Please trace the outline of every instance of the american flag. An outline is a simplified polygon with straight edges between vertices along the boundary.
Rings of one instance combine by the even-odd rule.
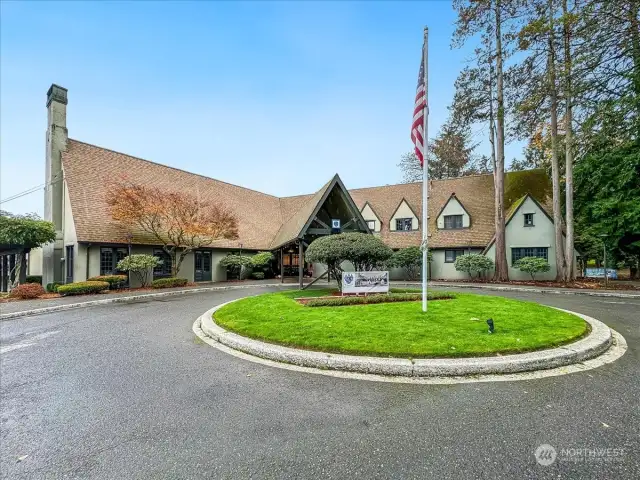
[[[415,146],[415,153],[420,162],[420,165],[423,166],[424,158],[424,115],[427,114],[427,101],[424,74],[425,70],[424,46],[421,61],[414,107],[413,121],[411,129],[411,139]]]

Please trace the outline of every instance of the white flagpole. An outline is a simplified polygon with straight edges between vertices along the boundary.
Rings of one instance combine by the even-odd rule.
[[[424,69],[424,85],[425,91],[426,107],[423,118],[423,182],[422,231],[422,311],[427,313],[427,293],[428,253],[427,251],[428,241],[428,168],[427,164],[428,160],[428,114],[429,110],[428,93],[428,27],[424,26],[424,33],[423,55]]]

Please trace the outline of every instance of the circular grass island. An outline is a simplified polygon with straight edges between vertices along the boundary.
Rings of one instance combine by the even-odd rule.
[[[575,341],[589,333],[589,324],[577,316],[542,305],[499,297],[468,294],[447,294],[442,298],[430,300],[427,314],[422,313],[420,301],[403,301],[354,305],[326,306],[311,306],[314,302],[303,303],[297,299],[301,297],[326,297],[335,293],[331,290],[317,289],[305,291],[288,291],[258,295],[229,303],[214,313],[214,322],[225,329],[247,337],[285,346],[331,353],[372,356],[413,358],[468,357],[520,353],[555,347]],[[391,296],[404,296],[417,290],[392,290]],[[489,333],[486,321],[493,318],[495,332]]]

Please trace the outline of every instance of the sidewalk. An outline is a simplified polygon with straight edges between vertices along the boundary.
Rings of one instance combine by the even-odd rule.
[[[190,287],[139,291],[133,290],[107,294],[88,295],[43,299],[39,299],[0,303],[0,319],[6,319],[29,314],[46,313],[48,309],[54,311],[83,306],[99,305],[119,301],[131,301],[166,297],[192,293],[202,293],[228,289],[239,289],[257,287],[273,287],[296,288],[298,279],[286,279],[283,284],[277,279],[224,282],[204,282]],[[439,289],[481,289],[493,291],[508,291],[536,293],[565,294],[640,299],[640,292],[615,290],[558,288],[497,284],[434,282],[429,282],[429,288],[435,287]],[[391,287],[405,286],[420,289],[421,282],[399,281],[391,281]],[[314,288],[336,287],[335,282],[328,283],[322,280],[314,284]],[[310,283],[310,279],[305,279],[305,283]]]
[[[280,286],[293,287],[299,283],[286,278],[284,284],[277,279],[269,279],[267,280],[251,280],[231,282],[203,282],[193,286],[178,288],[122,291],[114,293],[73,296],[44,299],[25,300],[0,303],[0,319],[6,315],[38,309],[43,309],[67,305],[113,299],[133,297],[158,297],[176,295],[192,292],[203,292],[234,288],[269,287],[276,287]],[[307,278],[304,283],[309,283]]]
[[[497,284],[493,283],[478,283],[462,282],[458,283],[450,282],[441,282],[435,281],[428,284],[429,287],[483,289],[497,291],[518,291],[536,293],[568,294],[594,296],[610,296],[624,298],[640,298],[640,291],[628,290],[587,289],[555,287],[522,285]],[[399,281],[391,281],[392,285],[403,285],[420,288],[421,282]]]

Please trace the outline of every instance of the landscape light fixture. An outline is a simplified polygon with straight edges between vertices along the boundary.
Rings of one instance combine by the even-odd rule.
[[[494,333],[494,323],[492,319],[491,318],[486,321],[489,327],[489,331],[487,331],[491,334]]]

